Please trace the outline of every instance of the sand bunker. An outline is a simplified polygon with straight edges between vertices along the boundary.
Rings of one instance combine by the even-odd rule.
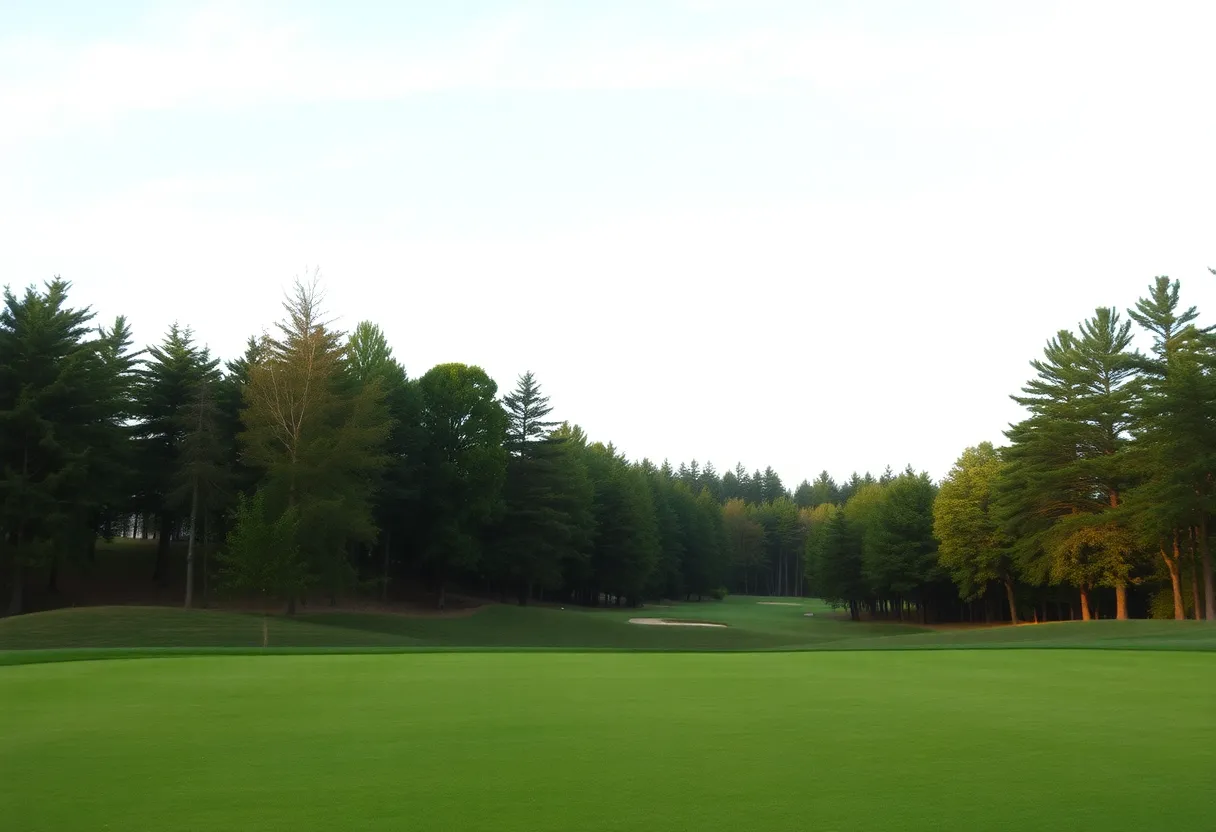
[[[763,605],[791,606],[799,607],[804,605],[798,603],[792,602],[782,602],[762,601],[756,603]]]
[[[696,621],[684,621],[659,618],[632,618],[628,622],[632,624],[649,625],[672,626],[720,627],[728,626],[724,624]]]

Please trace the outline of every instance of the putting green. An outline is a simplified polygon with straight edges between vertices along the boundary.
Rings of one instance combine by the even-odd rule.
[[[1216,656],[1181,652],[987,650],[973,651],[741,654],[460,654],[224,656],[40,664],[0,668],[0,818],[12,830],[435,830],[910,830],[1042,828],[1121,830],[1201,827],[1210,821],[1211,749],[1216,738]]]

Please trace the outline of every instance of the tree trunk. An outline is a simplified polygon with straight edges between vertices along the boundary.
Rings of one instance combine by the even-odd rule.
[[[1082,621],[1091,621],[1091,609],[1089,601],[1089,592],[1088,587],[1083,585],[1079,589],[1080,603],[1081,609]]]
[[[191,609],[193,602],[194,577],[195,567],[194,561],[195,545],[195,535],[199,497],[199,485],[196,477],[192,488],[191,511],[189,523],[189,531],[187,547],[185,593],[184,608]]]
[[[208,513],[204,513],[203,520],[202,557],[202,570],[201,579],[202,599],[201,606],[206,609],[209,605],[209,517]]]
[[[1125,582],[1120,581],[1115,585],[1116,601],[1116,620],[1127,620],[1128,616],[1127,609],[1127,588]]]
[[[1205,514],[1201,519],[1198,530],[1198,539],[1203,575],[1204,600],[1205,618],[1210,621],[1216,620],[1216,580],[1214,580],[1212,559],[1208,541],[1208,522]]]
[[[1009,577],[1005,577],[1003,582],[1006,590],[1007,601],[1009,606],[1011,624],[1015,625],[1019,624],[1013,580]]]
[[[1175,531],[1173,545],[1173,555],[1168,554],[1164,546],[1160,548],[1160,553],[1166,565],[1170,575],[1174,607],[1174,620],[1185,620],[1185,606],[1183,601],[1179,563],[1179,548],[1177,531]]]
[[[287,599],[287,605],[286,614],[290,616],[295,615],[297,608],[297,600],[296,596],[293,592]]]
[[[51,593],[58,592],[58,582],[57,584],[59,559],[56,555],[52,555],[46,590]]]
[[[13,563],[12,580],[12,584],[10,592],[10,599],[8,609],[8,615],[12,616],[20,614],[23,609],[23,586],[24,578],[22,565],[19,561]]]
[[[387,603],[388,599],[388,588],[390,557],[390,533],[387,528],[384,533],[385,536],[384,545],[382,575],[382,587],[381,594],[382,602]]]

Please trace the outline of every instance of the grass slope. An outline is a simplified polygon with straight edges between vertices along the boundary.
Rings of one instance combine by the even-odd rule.
[[[356,656],[202,657],[31,665],[0,669],[0,798],[6,829],[233,830],[700,830],[927,830],[1200,828],[1211,819],[1208,749],[1216,739],[1216,658],[1205,654],[1101,651],[945,651],[747,654],[448,654]]]
[[[363,629],[350,630],[281,616],[264,616],[225,612],[159,607],[90,607],[58,610],[0,619],[0,650],[75,648],[200,647],[261,647],[264,622],[268,644],[281,647],[329,647],[406,646],[417,643],[414,639]]]
[[[903,623],[855,623],[835,617],[819,602],[809,601],[791,606],[764,603],[754,598],[733,598],[724,603],[693,603],[643,610],[596,610],[490,605],[463,617],[436,617],[362,613],[318,612],[292,617],[154,607],[114,607],[76,608],[0,619],[0,665],[90,656],[94,650],[135,651],[261,650],[264,636],[271,650],[295,651],[460,649],[775,650],[941,649],[1023,647],[1216,650],[1216,627],[1204,622],[1144,621],[1103,621],[936,631]],[[628,622],[638,615],[710,621],[729,625],[723,628],[640,626]]]

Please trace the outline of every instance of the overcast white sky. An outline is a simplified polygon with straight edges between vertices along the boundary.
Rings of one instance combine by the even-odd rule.
[[[0,282],[19,287],[61,274],[104,319],[125,312],[141,342],[153,341],[176,319],[227,358],[279,315],[278,299],[295,274],[320,266],[332,309],[348,328],[365,318],[381,324],[411,376],[447,360],[480,364],[506,389],[524,369],[536,372],[557,411],[635,458],[712,461],[720,468],[774,466],[791,486],[825,468],[835,476],[909,464],[941,477],[964,446],[993,439],[1020,413],[1010,399],[1047,338],[1104,305],[1130,306],[1157,273],[1182,279],[1186,300],[1216,311],[1216,140],[1216,6],[1207,3],[747,2],[281,2],[185,3],[0,1]]]

